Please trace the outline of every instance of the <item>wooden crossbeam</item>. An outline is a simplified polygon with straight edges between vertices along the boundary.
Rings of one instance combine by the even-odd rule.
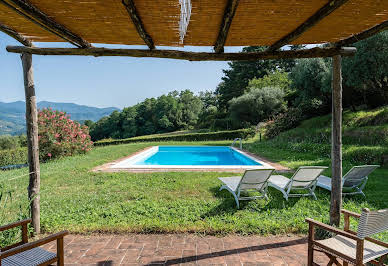
[[[337,47],[321,48],[317,47],[309,49],[297,50],[253,52],[229,53],[190,52],[175,50],[165,50],[125,49],[93,48],[80,49],[74,48],[44,48],[15,46],[7,46],[7,51],[14,53],[29,53],[39,55],[68,55],[91,56],[99,57],[100,56],[117,56],[140,57],[145,57],[164,58],[185,60],[194,61],[254,61],[268,59],[299,58],[331,57],[336,55],[351,56],[355,54],[357,48],[349,47],[335,48]]]
[[[155,49],[155,46],[153,40],[149,34],[148,34],[136,9],[136,7],[133,1],[134,0],[122,0],[122,2],[126,9],[131,19],[135,26],[137,31],[140,36],[151,50]]]
[[[279,49],[283,46],[289,44],[296,39],[302,34],[315,25],[330,14],[335,10],[347,2],[349,0],[330,0],[328,3],[318,10],[315,14],[310,17],[293,31],[271,45],[267,50],[270,51],[274,51]]]
[[[21,43],[26,46],[33,46],[31,40],[30,40],[13,29],[5,25],[1,24],[0,25],[0,31],[4,32],[6,34],[15,39]]]
[[[85,48],[92,47],[89,43],[76,34],[72,32],[64,26],[58,23],[37,8],[26,0],[0,0],[0,2],[13,10],[24,17],[48,31],[54,34],[78,47]]]
[[[350,45],[354,43],[372,36],[384,30],[388,30],[388,20],[384,22],[373,27],[369,29],[346,39],[340,41],[334,44],[334,45],[338,47]]]
[[[221,25],[218,36],[216,42],[214,46],[214,50],[216,53],[220,53],[224,52],[224,47],[228,34],[231,24],[239,3],[239,0],[228,0],[227,6],[226,6],[223,17]]]

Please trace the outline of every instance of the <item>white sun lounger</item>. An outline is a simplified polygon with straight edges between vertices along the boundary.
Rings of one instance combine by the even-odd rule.
[[[261,198],[267,199],[268,180],[274,169],[256,169],[254,170],[246,170],[242,177],[241,176],[225,177],[218,179],[225,184],[221,186],[220,191],[224,189],[228,190],[232,194],[235,199],[238,209],[239,207],[239,200],[251,200]],[[241,196],[241,192],[247,192],[250,191],[257,191],[261,193],[261,196]]]
[[[366,184],[368,179],[368,175],[377,168],[380,166],[378,165],[364,165],[362,166],[355,166],[348,172],[343,176],[342,181],[342,185],[343,189],[352,191],[350,192],[343,192],[342,195],[349,195],[360,194],[365,197],[365,195],[362,190],[363,190]],[[331,178],[321,175],[318,179],[317,186],[331,191]]]
[[[300,167],[294,174],[290,179],[284,176],[280,175],[272,175],[269,179],[269,186],[270,186],[282,192],[283,196],[287,201],[289,197],[311,196],[315,199],[317,199],[314,191],[316,187],[317,181],[318,176],[329,167],[317,166],[306,166],[304,167]],[[309,194],[289,194],[293,190],[308,190]]]

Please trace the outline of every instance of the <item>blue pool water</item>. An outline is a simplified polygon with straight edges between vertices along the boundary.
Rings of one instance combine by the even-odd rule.
[[[135,165],[253,165],[257,166],[261,164],[234,150],[229,147],[223,146],[200,146],[196,147],[188,146],[160,146],[157,152],[135,163]]]

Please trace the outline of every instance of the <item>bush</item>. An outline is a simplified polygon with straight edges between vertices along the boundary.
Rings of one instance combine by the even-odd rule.
[[[275,87],[266,87],[262,88],[253,88],[248,92],[239,97],[233,99],[229,102],[230,106],[230,114],[233,121],[236,127],[243,126],[247,123],[250,125],[257,125],[258,123],[268,119],[272,116],[277,114],[285,110],[285,103],[284,99],[285,93],[281,88]]]
[[[88,126],[82,126],[77,122],[72,121],[64,112],[55,111],[51,109],[41,109],[38,114],[39,134],[39,143],[40,159],[45,160],[62,156],[70,156],[76,154],[85,153],[90,150],[93,144],[90,138]]]
[[[0,150],[14,149],[22,147],[26,147],[26,135],[14,136],[4,135],[6,136],[0,136]]]
[[[25,148],[16,148],[18,149],[0,150],[0,166],[12,165],[19,164],[25,164],[27,161],[27,149]]]
[[[266,137],[270,139],[275,137],[280,134],[280,133],[293,128],[297,127],[304,118],[304,117],[301,110],[297,108],[291,108],[286,112],[278,115],[271,121],[267,123],[266,130]]]
[[[256,130],[249,128],[251,129],[245,129],[226,131],[222,131],[207,133],[195,133],[175,135],[150,136],[146,136],[124,139],[117,139],[119,140],[110,139],[98,141],[93,144],[96,146],[115,145],[119,144],[141,142],[164,141],[199,141],[222,140],[232,140],[235,138],[246,138],[254,135]]]

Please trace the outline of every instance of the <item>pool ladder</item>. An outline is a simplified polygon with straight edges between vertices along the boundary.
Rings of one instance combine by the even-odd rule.
[[[242,139],[240,138],[235,138],[231,146],[232,147],[237,143],[235,142],[239,141],[239,147],[241,151],[242,147]]]

